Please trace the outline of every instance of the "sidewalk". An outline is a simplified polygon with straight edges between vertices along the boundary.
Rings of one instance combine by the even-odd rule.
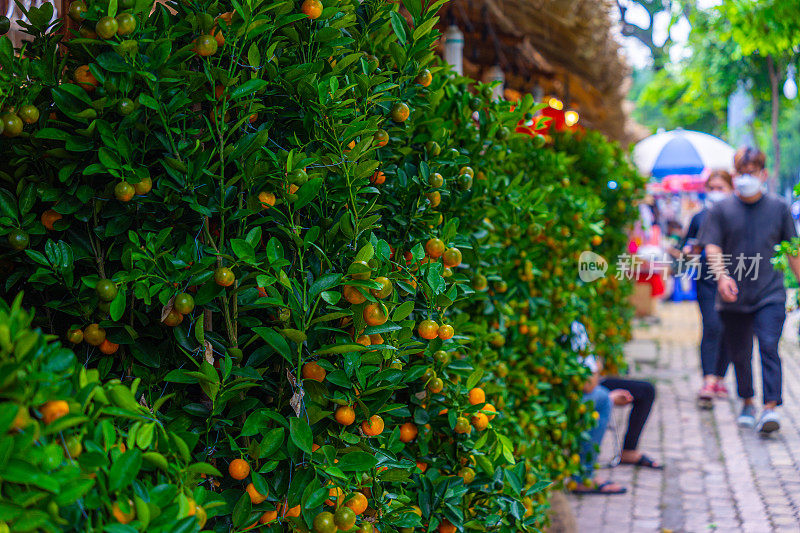
[[[599,471],[601,478],[610,478],[628,487],[628,493],[620,496],[570,496],[578,522],[578,531],[590,533],[659,532],[663,533],[740,532],[746,533],[800,532],[800,396],[800,352],[797,335],[798,316],[788,318],[781,343],[784,377],[784,404],[781,433],[769,439],[761,439],[751,430],[736,427],[739,404],[734,400],[716,402],[713,411],[701,411],[695,405],[695,394],[701,384],[697,346],[700,334],[700,321],[696,303],[687,302],[662,305],[659,325],[638,328],[627,348],[632,377],[649,380],[656,384],[658,395],[640,444],[640,449],[666,464],[665,471],[657,471],[624,466]],[[599,462],[606,465],[614,454],[615,439],[611,429],[605,436]],[[758,399],[760,395],[760,366],[757,355],[754,360],[754,376]],[[623,433],[628,413],[619,408],[613,413]],[[731,368],[726,383],[735,398],[735,385]]]

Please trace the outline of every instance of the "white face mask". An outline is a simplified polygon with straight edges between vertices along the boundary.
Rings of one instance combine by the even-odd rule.
[[[756,195],[762,191],[762,183],[760,179],[755,176],[748,174],[744,174],[734,178],[733,181],[734,188],[739,195],[743,197],[751,197]]]
[[[722,200],[723,200],[729,196],[729,194],[723,191],[711,191],[706,194],[706,199],[708,204],[714,204]]]

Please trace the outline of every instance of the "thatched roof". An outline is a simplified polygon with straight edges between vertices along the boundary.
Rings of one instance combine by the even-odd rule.
[[[579,111],[582,125],[598,129],[613,138],[626,142],[636,135],[627,125],[627,118],[623,103],[627,91],[629,70],[611,33],[611,4],[609,0],[451,0],[440,11],[440,27],[443,31],[452,24],[458,26],[465,35],[465,73],[480,78],[484,70],[498,64],[506,74],[506,86],[521,92],[531,92],[537,84],[548,95],[554,95],[564,100],[568,107]]]

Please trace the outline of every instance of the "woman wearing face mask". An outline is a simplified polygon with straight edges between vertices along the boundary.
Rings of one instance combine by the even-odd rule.
[[[697,282],[697,300],[702,318],[702,339],[700,345],[700,357],[704,383],[698,394],[698,401],[701,407],[707,408],[711,406],[714,397],[727,398],[728,392],[722,381],[729,365],[729,357],[721,342],[722,336],[722,323],[715,308],[717,283],[709,273],[702,247],[697,244],[697,237],[701,224],[712,206],[730,195],[733,189],[731,176],[726,170],[713,170],[705,182],[706,206],[692,218],[681,246],[683,253],[694,259],[699,256],[698,272],[694,275]]]

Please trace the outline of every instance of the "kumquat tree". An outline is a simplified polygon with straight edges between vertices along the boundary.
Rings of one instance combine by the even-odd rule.
[[[599,354],[611,368],[622,366],[621,345],[628,337],[627,283],[612,276],[589,284],[578,279],[578,254],[587,249],[608,257],[622,253],[637,210],[626,200],[643,185],[618,146],[589,131],[549,131],[530,95],[516,103],[492,98],[492,87],[455,75],[434,55],[436,12],[444,2],[353,0],[180,0],[75,0],[69,3],[70,28],[63,28],[48,4],[29,10],[22,48],[0,36],[0,267],[4,300],[0,312],[0,531],[262,531],[369,532],[539,531],[547,525],[548,492],[579,477],[579,436],[592,422],[593,410],[580,399],[587,373],[568,343],[571,321],[583,321]],[[520,119],[534,127],[520,134]]]

